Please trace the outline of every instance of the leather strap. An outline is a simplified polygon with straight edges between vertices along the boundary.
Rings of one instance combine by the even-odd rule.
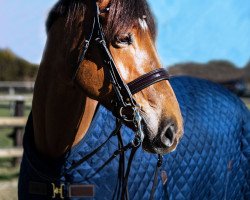
[[[71,197],[92,197],[93,199],[95,191],[94,190],[94,185],[84,185],[78,184],[80,185],[70,185],[69,188],[68,192],[69,192],[68,196]]]
[[[134,94],[142,90],[155,83],[159,82],[163,80],[169,80],[170,77],[169,74],[166,69],[162,68],[158,68],[160,69],[156,69],[148,73],[143,75],[129,83],[128,82],[128,86],[132,94]]]
[[[160,169],[160,168],[162,165],[163,160],[163,156],[158,154],[158,158],[157,165],[155,170],[154,175],[153,183],[150,195],[150,199],[148,200],[154,200],[154,197],[155,193],[158,183],[158,173]],[[166,200],[170,199],[168,198],[166,198]]]
[[[67,184],[67,183],[56,186],[56,184],[51,184],[40,182],[36,182],[30,181],[29,184],[29,193],[33,195],[36,195],[49,197],[53,198],[57,197],[57,199],[63,199],[66,197],[77,197],[86,198],[88,197],[93,198],[95,193],[94,188],[95,190],[95,186],[93,185],[79,184]]]

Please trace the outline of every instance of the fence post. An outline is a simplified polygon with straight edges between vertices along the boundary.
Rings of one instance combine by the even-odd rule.
[[[11,101],[10,102],[10,114],[13,115],[14,115],[15,111],[15,102]],[[9,94],[10,96],[14,96],[15,94],[15,88],[13,87],[9,87]]]
[[[16,127],[15,129],[14,127],[13,137],[14,141],[12,142],[14,142],[14,146],[17,147],[21,147],[22,145],[23,131],[23,127]],[[17,100],[16,102],[15,100],[15,105],[14,116],[18,117],[23,116],[24,116],[24,100]],[[20,163],[21,162],[21,158],[14,158],[13,163],[14,166],[18,166]]]

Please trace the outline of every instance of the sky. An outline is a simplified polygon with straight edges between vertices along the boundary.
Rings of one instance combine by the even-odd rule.
[[[190,62],[197,62],[204,63],[214,59],[222,59],[230,61],[239,67],[243,67],[250,59],[250,0],[148,0],[156,19],[158,28],[157,49],[164,66],[172,65],[177,63]],[[41,59],[46,40],[45,27],[45,23],[47,15],[50,9],[57,0],[0,0],[0,48],[9,48],[18,55],[33,63],[39,63]]]

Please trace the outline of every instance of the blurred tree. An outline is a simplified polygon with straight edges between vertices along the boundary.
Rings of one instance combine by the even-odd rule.
[[[38,65],[29,63],[29,62],[17,56],[9,49],[0,49],[0,81],[21,81],[34,80],[36,76],[38,68]]]
[[[250,82],[250,59],[249,61],[244,68],[244,78],[249,84]]]
[[[244,70],[238,68],[232,63],[228,61],[224,60],[216,60],[208,62],[207,64],[193,63],[192,62],[188,63],[177,64],[169,68],[170,73],[174,75],[187,75],[196,77],[203,78],[218,82],[222,82],[230,80],[239,79],[243,78],[244,72]]]

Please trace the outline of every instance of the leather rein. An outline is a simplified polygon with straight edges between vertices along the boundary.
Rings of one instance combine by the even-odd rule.
[[[118,71],[115,63],[105,41],[103,30],[100,21],[99,15],[104,12],[108,12],[110,8],[106,8],[104,11],[100,11],[97,3],[93,3],[95,15],[93,21],[92,29],[86,40],[85,40],[80,58],[74,70],[72,79],[75,80],[80,66],[85,58],[85,56],[91,42],[96,42],[103,52],[103,57],[106,69],[108,73],[109,80],[115,93],[115,98],[112,102],[113,110],[114,115],[117,117],[116,128],[103,144],[74,164],[69,169],[69,171],[78,166],[98,152],[113,136],[117,136],[118,140],[118,148],[108,160],[92,175],[87,178],[88,179],[94,176],[116,157],[119,155],[119,172],[118,177],[119,181],[116,190],[116,199],[129,199],[127,185],[129,173],[133,158],[137,150],[140,146],[144,138],[144,135],[141,122],[142,118],[140,112],[140,106],[133,97],[132,95],[142,90],[151,85],[164,80],[169,80],[169,75],[166,69],[162,68],[156,69],[143,75],[127,84],[122,79]],[[124,146],[120,131],[123,121],[128,122],[132,122],[136,131],[134,139],[128,144]],[[153,199],[154,194],[157,183],[157,178],[158,170],[161,166],[162,160],[162,155],[158,155],[158,161],[154,176],[154,183],[151,192],[150,199]],[[125,171],[125,151],[131,150],[129,159],[127,164],[127,168]],[[130,111],[129,117],[124,111]]]

